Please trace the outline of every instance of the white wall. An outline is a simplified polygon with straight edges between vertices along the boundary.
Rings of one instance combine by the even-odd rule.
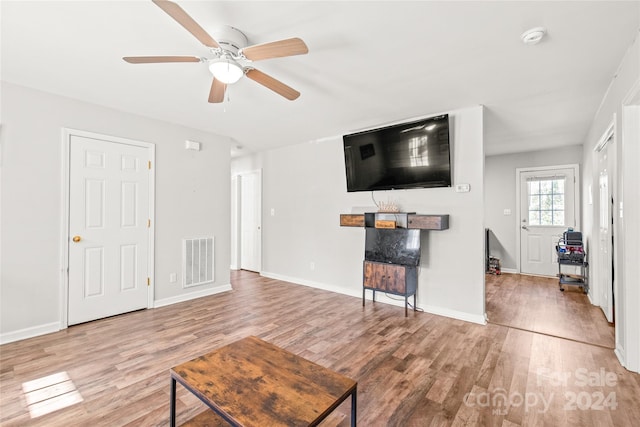
[[[232,167],[233,173],[263,168],[263,275],[362,297],[362,263],[364,252],[364,228],[339,227],[339,215],[360,207],[374,208],[370,192],[347,193],[341,136],[267,151],[261,154],[234,160]],[[467,182],[472,187],[470,193],[456,193],[453,188],[443,188],[374,192],[378,201],[394,201],[405,211],[426,214],[450,214],[449,230],[423,232],[423,248],[418,291],[418,305],[431,312],[481,323],[484,319],[483,163],[483,108],[479,106],[450,112],[454,185]]]
[[[582,160],[582,146],[577,145],[552,149],[511,154],[489,156],[485,157],[485,182],[484,211],[486,227],[490,228],[493,236],[490,240],[490,254],[500,258],[503,270],[516,270],[519,253],[519,249],[516,244],[517,240],[516,228],[519,221],[516,215],[517,209],[516,190],[517,184],[516,169],[520,168],[575,164],[580,164]],[[505,216],[504,209],[511,209],[511,215]]]
[[[593,149],[615,117],[615,139],[618,169],[614,182],[614,200],[617,207],[623,204],[623,215],[618,211],[614,216],[614,230],[616,230],[614,253],[615,270],[617,279],[615,316],[616,330],[616,352],[623,365],[635,371],[640,371],[640,291],[638,287],[638,260],[640,256],[638,245],[640,238],[637,226],[640,221],[640,201],[638,195],[638,175],[637,171],[640,166],[640,155],[639,142],[635,134],[632,139],[623,139],[623,132],[626,124],[623,120],[623,105],[633,92],[640,93],[640,36],[637,35],[622,61],[603,100],[585,141],[583,191],[587,192],[590,186],[594,191],[593,205],[588,205],[583,201],[583,222],[593,249],[589,253],[590,275],[597,280],[599,274],[597,258],[598,250],[598,224],[599,200],[596,196],[598,187],[597,156]]]
[[[230,209],[230,143],[228,138],[117,111],[2,82],[2,113],[1,226],[0,340],[5,341],[54,330],[60,327],[62,186],[62,127],[148,142],[156,144],[155,301],[160,305],[188,298],[229,285]],[[181,289],[181,238],[215,235],[215,284],[196,288]],[[185,138],[202,142],[202,152],[184,150]],[[170,272],[178,273],[178,283],[169,283]]]

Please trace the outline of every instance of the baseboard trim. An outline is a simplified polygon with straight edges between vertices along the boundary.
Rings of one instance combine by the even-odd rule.
[[[515,269],[506,268],[502,268],[501,271],[501,273],[514,274],[518,274],[518,271]]]
[[[51,323],[45,324],[31,327],[11,332],[0,334],[0,345],[31,338],[38,336],[60,331],[62,329],[59,322],[53,322]]]
[[[157,308],[191,300],[224,292],[232,290],[231,284],[225,284],[227,285],[216,286],[218,287],[208,288],[203,290],[175,296],[154,301],[153,308]]]
[[[626,365],[625,359],[623,353],[624,351],[618,347],[614,349],[614,353],[622,366],[628,369]]]
[[[426,312],[432,314],[451,318],[477,324],[483,325],[487,324],[485,314],[479,315],[474,315],[469,313],[453,310],[446,308],[427,305],[427,306],[420,307]]]
[[[14,331],[0,334],[0,345],[35,337],[59,331],[63,329],[58,321],[46,324],[40,325]],[[227,284],[204,290],[176,296],[155,301],[152,308],[157,308],[194,299],[212,295],[232,290],[231,284]]]
[[[345,288],[333,285],[329,285],[324,283],[298,278],[282,275],[265,271],[261,271],[260,275],[267,278],[283,281],[305,286],[323,290],[341,294],[361,298],[362,294],[359,292],[345,289]]]
[[[319,289],[350,296],[360,298],[362,298],[362,290],[357,291],[346,289],[342,287],[304,279],[287,276],[265,271],[263,271],[259,274],[264,277]],[[486,315],[473,315],[468,313],[430,305],[425,306],[418,304],[417,308],[431,314],[452,318],[482,325],[486,325]],[[376,302],[379,302],[396,306],[404,307],[404,300],[400,301],[386,296],[383,292],[376,292]],[[372,300],[372,292],[365,292],[365,300]],[[412,297],[409,302],[413,302]]]

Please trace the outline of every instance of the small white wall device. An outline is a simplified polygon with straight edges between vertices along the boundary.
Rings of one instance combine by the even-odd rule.
[[[196,151],[200,151],[201,145],[199,142],[192,141],[190,140],[186,140],[185,143],[185,149],[190,150]]]

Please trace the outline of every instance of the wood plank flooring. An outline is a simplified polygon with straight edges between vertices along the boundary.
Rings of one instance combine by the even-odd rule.
[[[249,272],[232,273],[233,291],[161,308],[141,311],[80,325],[59,332],[0,346],[0,426],[167,426],[169,407],[169,368],[245,336],[254,335],[358,381],[358,426],[629,426],[640,425],[640,376],[622,368],[610,349],[493,324],[484,326],[413,311],[405,318],[403,308],[378,303],[362,306],[360,299],[261,277]],[[179,424],[205,410],[199,401],[178,385],[177,420]],[[350,403],[345,401],[322,425],[348,426]],[[69,375],[49,382],[56,384],[43,389],[46,377],[59,373]],[[70,406],[45,413],[66,403]]]
[[[566,285],[564,292],[559,291],[557,279],[515,274],[489,275],[486,276],[486,311],[489,322],[502,325],[560,337],[610,348],[615,348],[615,333],[613,325],[608,323],[601,309],[592,305],[579,287]]]

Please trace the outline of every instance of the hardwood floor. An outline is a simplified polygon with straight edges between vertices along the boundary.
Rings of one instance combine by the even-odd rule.
[[[484,326],[412,311],[406,319],[403,308],[378,303],[362,306],[360,299],[261,277],[249,272],[232,273],[233,291],[157,309],[141,311],[72,327],[67,330],[0,346],[0,425],[10,426],[167,426],[169,411],[169,368],[243,337],[254,335],[358,381],[358,425],[363,426],[562,426],[640,426],[640,376],[622,368],[610,349],[493,324]],[[180,424],[204,409],[198,400],[178,385],[177,413]],[[321,425],[328,426],[348,426],[350,405],[347,400]],[[56,378],[50,388],[43,388],[46,376],[65,372],[70,380]],[[61,406],[66,401],[74,404],[33,418],[30,409],[34,416]]]
[[[491,275],[486,276],[486,311],[489,322],[502,325],[574,340],[615,349],[615,334],[613,325],[608,323],[601,309],[591,304],[585,294],[577,286],[565,286],[565,291],[560,293],[557,279],[515,274]]]

